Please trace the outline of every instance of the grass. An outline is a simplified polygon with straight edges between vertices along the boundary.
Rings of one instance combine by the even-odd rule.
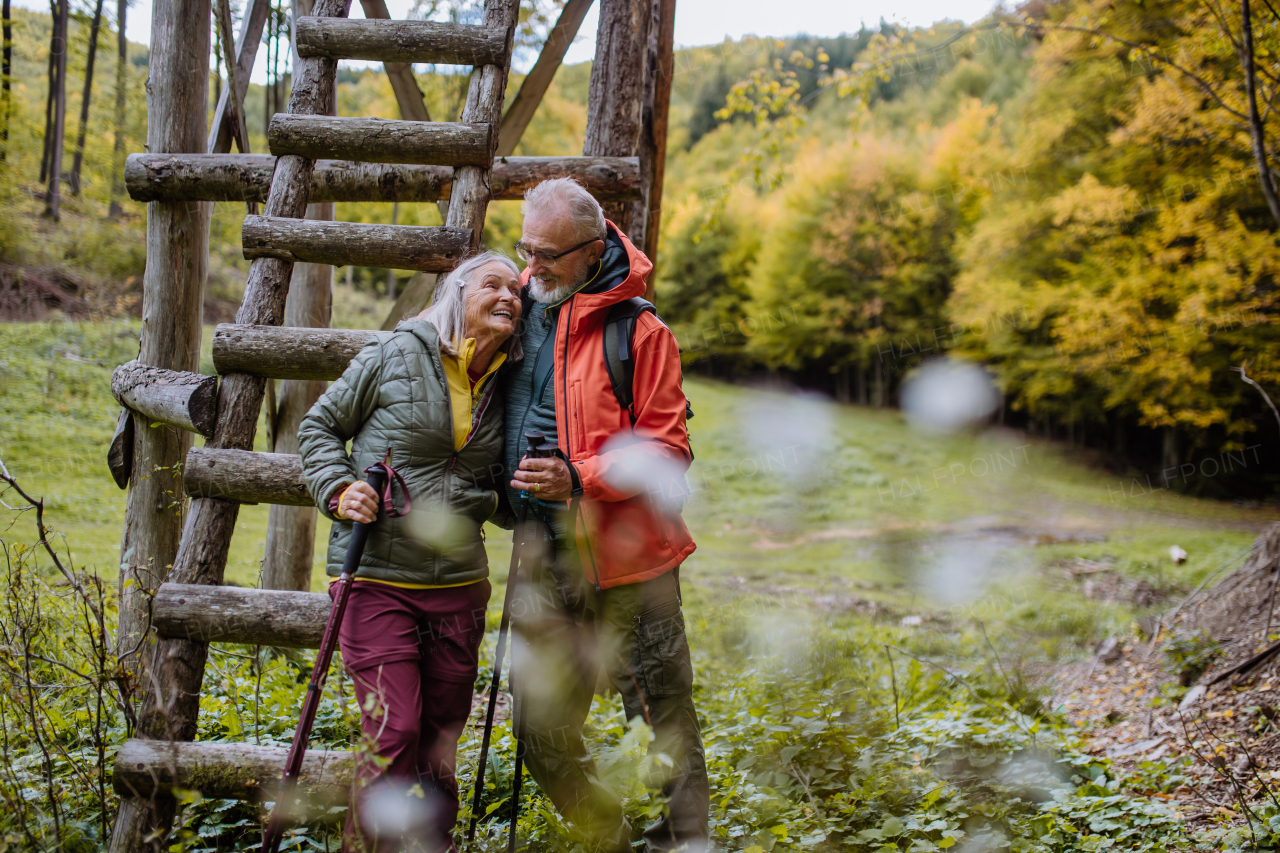
[[[1170,590],[1189,588],[1251,542],[1259,528],[1278,518],[1275,508],[1242,508],[1161,491],[1129,497],[1117,475],[1078,463],[1068,449],[1003,430],[941,438],[913,432],[896,412],[837,406],[823,401],[690,379],[686,387],[697,414],[690,425],[695,455],[684,513],[699,545],[681,575],[687,585],[710,595],[752,588],[803,600],[843,591],[904,614],[978,612],[1041,632],[1085,638],[1097,631],[1114,631],[1139,615],[1121,603],[1096,606],[1080,593],[1045,581],[1046,567],[1074,556],[1114,563],[1122,574]],[[104,459],[119,407],[109,394],[110,371],[136,354],[137,322],[0,324],[0,458],[36,493],[45,495],[49,514],[77,562],[114,575],[126,495],[111,482]],[[265,535],[267,507],[243,507],[225,575],[233,584],[256,585]],[[337,301],[344,326],[366,324],[383,309],[344,292]],[[493,564],[506,565],[506,535],[489,530]],[[1190,554],[1185,565],[1173,566],[1167,551],[1175,543]],[[213,373],[207,329],[200,369]],[[328,525],[321,524],[316,538],[323,545]]]
[[[963,839],[1012,837],[1014,849],[1091,850],[1089,838],[1120,840],[1119,830],[1138,832],[1124,849],[1167,849],[1173,822],[1099,761],[1078,753],[1063,722],[1041,712],[1020,671],[1080,655],[1105,635],[1124,634],[1248,546],[1259,530],[1279,517],[1274,508],[1242,508],[1161,491],[1118,497],[1118,476],[1080,462],[1069,449],[1000,430],[946,437],[914,433],[897,413],[840,406],[810,398],[690,379],[685,384],[697,415],[690,425],[696,454],[684,514],[700,547],[681,570],[716,804],[713,824],[725,847],[751,851],[805,849],[947,849]],[[136,354],[137,322],[0,324],[0,458],[45,505],[75,564],[114,577],[125,501],[106,471],[105,456],[118,408],[108,393],[110,370]],[[255,650],[251,658],[216,655],[206,678],[200,738],[244,740],[251,723],[263,742],[287,742],[307,657],[293,653],[270,659],[260,674]],[[646,806],[644,732],[623,719],[614,699],[599,700],[587,730],[640,827]],[[185,814],[191,850],[251,845],[252,807],[194,799]],[[225,574],[229,582],[256,585],[265,534],[267,507],[244,507]],[[1111,566],[1108,575],[1158,591],[1155,603],[1090,598],[1062,566],[1079,558]],[[570,849],[572,835],[536,793],[521,825],[533,849]],[[334,677],[317,742],[339,746],[349,740],[353,708]],[[1036,766],[1057,794],[1045,801],[977,767],[1016,768],[1043,753]],[[491,528],[488,539],[497,584],[489,619],[495,629],[510,537]],[[348,322],[368,325],[380,308],[349,303]],[[510,768],[495,758],[494,798],[510,786]],[[460,758],[465,787],[477,745],[468,734]],[[1186,563],[1174,566],[1167,551],[1174,543],[1189,552]],[[481,849],[501,846],[495,823]],[[206,334],[202,370],[212,371]]]

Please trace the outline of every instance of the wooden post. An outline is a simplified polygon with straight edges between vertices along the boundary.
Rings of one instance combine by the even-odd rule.
[[[645,205],[646,224],[643,243],[643,251],[657,269],[658,250],[669,119],[669,110],[674,68],[674,22],[677,0],[654,0],[657,12],[654,36],[655,50],[650,54],[656,60],[649,76],[651,85],[646,88],[645,125],[641,155],[642,200]],[[651,275],[647,284],[646,299],[655,302],[655,276]],[[638,210],[633,216],[640,215]]]
[[[265,589],[309,591],[310,585],[317,517],[315,506],[301,507],[272,505],[269,511],[262,584]],[[333,267],[329,265],[300,263],[295,265],[285,310],[284,326],[327,329],[331,324]],[[284,380],[280,382],[276,419],[272,433],[274,437],[272,452],[294,454],[299,452],[298,432],[303,418],[328,385],[326,381]],[[333,220],[335,204],[308,204],[307,219]]]
[[[568,0],[535,63],[502,119],[497,157],[505,157],[513,154],[521,138],[547,91],[568,49],[574,41],[593,0]]]
[[[139,660],[152,660],[145,652],[150,594],[159,586],[176,560],[182,527],[183,488],[179,468],[192,439],[184,429],[156,428],[136,420],[133,465],[121,552],[120,618],[116,645],[124,666],[144,679],[141,688],[149,688],[150,671],[138,673]],[[147,365],[181,371],[196,372],[199,358],[203,291],[207,270],[211,204],[207,202],[150,202],[147,219],[147,263],[143,281],[143,325],[138,361]],[[210,0],[154,0],[148,88],[147,146],[151,152],[203,153],[206,143],[211,11]],[[158,819],[140,800],[123,801],[109,849],[118,853],[131,853],[147,846],[158,851],[169,846],[161,839],[142,842]],[[172,815],[172,804],[160,807],[160,813]]]
[[[138,733],[143,738],[192,741],[196,733],[200,690],[208,649],[207,644],[188,640],[161,639],[155,654],[156,664],[138,715]],[[238,502],[212,497],[193,500],[186,515],[181,544],[170,575],[175,583],[220,584],[239,507]],[[213,448],[244,449],[251,448],[265,391],[265,379],[244,374],[226,375],[220,386],[218,416],[214,436],[206,446]],[[279,325],[282,321],[293,264],[289,260],[267,257],[255,260],[250,269],[244,299],[236,319],[242,324]],[[164,840],[176,806],[170,797],[157,795],[153,800],[125,799],[118,814],[111,847],[112,853],[130,853],[143,847],[143,839],[154,835],[156,849],[168,849]],[[311,160],[296,156],[279,157],[265,212],[270,217],[298,218],[305,215],[313,167]],[[288,108],[293,114],[316,114],[332,103],[336,72],[335,60],[315,58],[300,62]],[[203,0],[204,39],[202,52],[169,44],[164,45],[176,59],[198,54],[203,63],[208,59],[209,0]],[[316,14],[345,17],[351,0],[318,0]]]
[[[595,59],[590,80],[587,124],[584,154],[591,156],[637,156],[640,148],[650,35],[653,25],[655,0],[601,0]],[[638,245],[644,245],[644,219],[634,222],[635,205],[628,203],[605,203],[605,214]]]
[[[270,0],[251,0],[246,11],[235,46],[236,64],[236,93],[239,104],[243,105],[250,81],[250,77],[269,12]],[[232,89],[229,85],[223,92],[214,111],[214,125],[209,135],[207,150],[211,153],[224,153],[230,151],[232,142],[231,123],[231,97]],[[241,109],[241,120],[245,122],[247,135],[247,117]]]
[[[309,591],[317,517],[316,508],[272,505],[269,510],[263,567],[262,586],[267,589]],[[332,265],[299,263],[294,266],[285,309],[284,326],[328,329],[331,325],[333,272]],[[302,419],[326,388],[327,382],[286,380],[280,383],[275,421],[271,431],[273,453],[299,453],[298,432]],[[314,220],[334,220],[335,204],[308,204],[306,218]],[[293,19],[312,14],[314,5],[311,0],[293,0]],[[326,114],[336,114],[336,88]]]
[[[445,225],[456,228],[472,228],[471,247],[473,251],[481,247],[487,207],[491,197],[490,190],[492,159],[496,150],[510,60],[502,65],[487,65],[474,68],[470,80],[467,98],[460,121],[486,123],[492,128],[489,144],[488,159],[484,165],[465,165],[456,169]],[[519,0],[487,0],[483,22],[486,26],[501,27],[507,29],[506,56],[510,57],[519,10]]]

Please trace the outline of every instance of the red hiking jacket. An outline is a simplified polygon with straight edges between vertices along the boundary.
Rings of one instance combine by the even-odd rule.
[[[559,311],[555,333],[554,372],[555,406],[559,447],[576,469],[584,489],[576,536],[587,577],[602,589],[649,580],[677,567],[697,548],[679,512],[665,507],[684,486],[681,476],[691,462],[678,344],[672,332],[649,311],[639,315],[633,339],[634,375],[634,439],[631,418],[615,398],[604,357],[603,330],[608,311],[615,303],[644,294],[652,264],[611,221],[606,228],[618,235],[627,252],[631,272],[622,283],[603,293],[576,293]],[[522,285],[528,283],[529,271],[522,273]]]

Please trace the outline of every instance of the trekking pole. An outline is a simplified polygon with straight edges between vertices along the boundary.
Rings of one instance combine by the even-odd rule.
[[[282,837],[286,815],[293,800],[303,760],[334,650],[338,640],[338,631],[347,605],[352,579],[358,568],[374,520],[368,524],[355,521],[341,573],[337,581],[338,591],[326,624],[317,658],[304,700],[301,717],[288,754],[279,792],[264,834],[261,850],[265,853],[277,853]],[[372,465],[366,470],[367,482],[380,497],[387,482],[387,462]]]
[[[515,853],[517,846],[517,824],[522,784],[523,765],[527,749],[527,741],[525,735],[525,717],[523,706],[518,710],[513,709],[513,725],[516,741],[516,752],[514,766],[512,805],[508,843],[508,853]],[[541,444],[534,448],[531,437],[530,444],[530,454],[536,458],[548,458],[554,456],[556,446],[552,444]],[[549,536],[544,523],[543,528],[543,546],[547,543]],[[509,678],[509,684],[514,684],[513,673]],[[531,577],[532,582],[537,583],[537,577]],[[514,685],[512,688],[514,698]]]
[[[472,810],[467,833],[467,843],[474,841],[482,803],[487,758],[495,716],[498,691],[510,624],[510,613],[519,574],[519,568],[524,549],[528,507],[528,493],[521,490],[517,520],[513,540],[513,546],[495,655],[495,660],[489,695],[486,718],[472,800]],[[545,440],[545,435],[538,431],[529,431],[525,435],[528,445],[526,456],[536,458],[540,456],[539,448]],[[514,802],[518,803],[519,781],[517,772]],[[517,741],[517,762],[520,758],[519,739]],[[513,816],[511,834],[514,839],[515,823]]]

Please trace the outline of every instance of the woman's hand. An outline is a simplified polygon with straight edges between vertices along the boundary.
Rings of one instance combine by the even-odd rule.
[[[572,496],[573,483],[567,464],[559,457],[543,458],[524,457],[521,462],[515,477],[510,484],[513,489],[525,491],[537,498],[547,501],[560,501],[567,500]]]
[[[351,485],[341,497],[338,509],[338,515],[365,524],[372,523],[376,518],[380,501],[379,496],[369,484],[360,480]]]

